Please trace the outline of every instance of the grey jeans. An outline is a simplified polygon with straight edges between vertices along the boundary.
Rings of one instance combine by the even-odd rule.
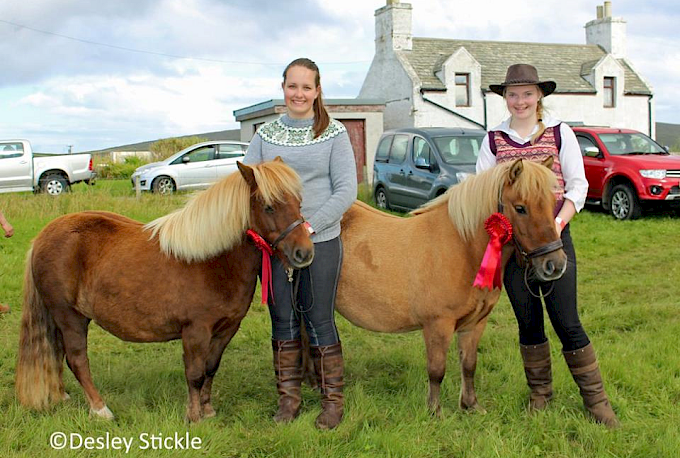
[[[314,244],[315,254],[313,263],[305,269],[294,271],[294,281],[290,283],[281,262],[276,258],[272,258],[273,298],[269,298],[269,307],[272,323],[272,339],[277,340],[292,340],[300,338],[301,323],[304,322],[312,346],[326,346],[338,343],[339,338],[334,319],[335,298],[342,260],[342,244],[339,236],[331,240]],[[296,296],[294,289],[298,283]]]

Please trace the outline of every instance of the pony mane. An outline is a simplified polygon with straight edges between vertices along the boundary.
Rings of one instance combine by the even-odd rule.
[[[151,231],[151,239],[158,236],[160,247],[162,251],[179,259],[190,262],[202,261],[232,248],[239,243],[250,224],[250,204],[251,190],[241,173],[237,171],[230,174],[207,189],[194,195],[184,207],[148,223],[144,226],[144,230]],[[260,198],[268,205],[282,201],[286,195],[293,195],[301,200],[301,182],[295,171],[281,161],[271,161],[252,166]]]
[[[490,215],[498,210],[499,190],[507,183],[509,170],[514,162],[504,162],[479,174],[470,176],[462,182],[451,187],[445,193],[411,212],[415,215],[426,213],[447,204],[449,217],[458,230],[463,240],[468,241],[472,239],[479,228]],[[519,194],[521,198],[526,200],[539,198],[543,195],[549,196],[557,184],[555,175],[550,169],[538,163],[523,160],[523,170],[513,186]]]

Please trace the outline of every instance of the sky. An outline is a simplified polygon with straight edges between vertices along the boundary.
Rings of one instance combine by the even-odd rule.
[[[0,139],[20,138],[30,140],[36,151],[60,153],[94,150],[168,137],[239,128],[232,111],[281,96],[281,72],[287,63],[298,57],[311,57],[320,67],[325,98],[356,98],[374,54],[374,11],[385,5],[385,0],[123,0],[103,2],[99,0],[1,0],[0,11]],[[412,33],[416,37],[585,44],[585,23],[595,18],[598,0],[545,0],[538,2],[435,0],[412,0]],[[680,2],[664,0],[612,0],[613,16],[627,20],[627,57],[653,88],[657,122],[680,123]]]

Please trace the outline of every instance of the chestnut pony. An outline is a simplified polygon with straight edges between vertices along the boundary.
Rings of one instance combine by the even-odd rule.
[[[300,180],[296,173],[279,159],[251,167],[238,163],[239,170],[192,198],[183,208],[145,225],[115,213],[88,211],[63,216],[48,224],[35,239],[27,256],[22,323],[16,378],[17,395],[22,404],[39,409],[67,398],[62,380],[63,356],[85,392],[92,414],[109,419],[114,417],[92,382],[87,353],[87,329],[91,319],[119,339],[135,342],[156,342],[182,339],[188,392],[187,419],[191,422],[215,415],[210,399],[212,382],[225,348],[238,329],[252,301],[263,256],[245,234],[249,227],[271,244],[277,239],[276,254],[293,267],[303,268],[313,260],[313,245],[305,229],[300,226]]]
[[[516,249],[529,254],[533,274],[545,281],[557,279],[563,274],[567,261],[556,231],[553,212],[555,205],[554,189],[556,182],[550,159],[542,165],[526,161],[501,164],[450,188],[446,193],[413,212],[414,216],[409,218],[391,216],[359,202],[355,203],[344,216],[342,222],[343,261],[336,299],[336,310],[355,325],[372,331],[396,333],[422,329],[426,346],[430,389],[428,403],[433,412],[440,413],[440,386],[445,374],[447,354],[453,334],[457,332],[462,381],[459,403],[461,408],[483,410],[477,401],[474,385],[478,343],[490,313],[500,297],[501,290],[472,287],[489,239],[483,224],[491,214],[500,210],[512,224],[515,243],[509,243],[502,249],[502,268]]]

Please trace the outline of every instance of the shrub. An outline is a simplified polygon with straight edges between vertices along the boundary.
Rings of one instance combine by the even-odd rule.
[[[95,168],[99,177],[103,179],[130,179],[133,172],[139,167],[145,163],[145,161],[135,156],[130,156],[125,158],[123,163],[117,163],[106,161],[96,164]]]
[[[196,136],[189,137],[178,137],[162,139],[153,143],[150,148],[154,161],[160,161],[183,149],[200,142],[206,141],[206,139]]]

